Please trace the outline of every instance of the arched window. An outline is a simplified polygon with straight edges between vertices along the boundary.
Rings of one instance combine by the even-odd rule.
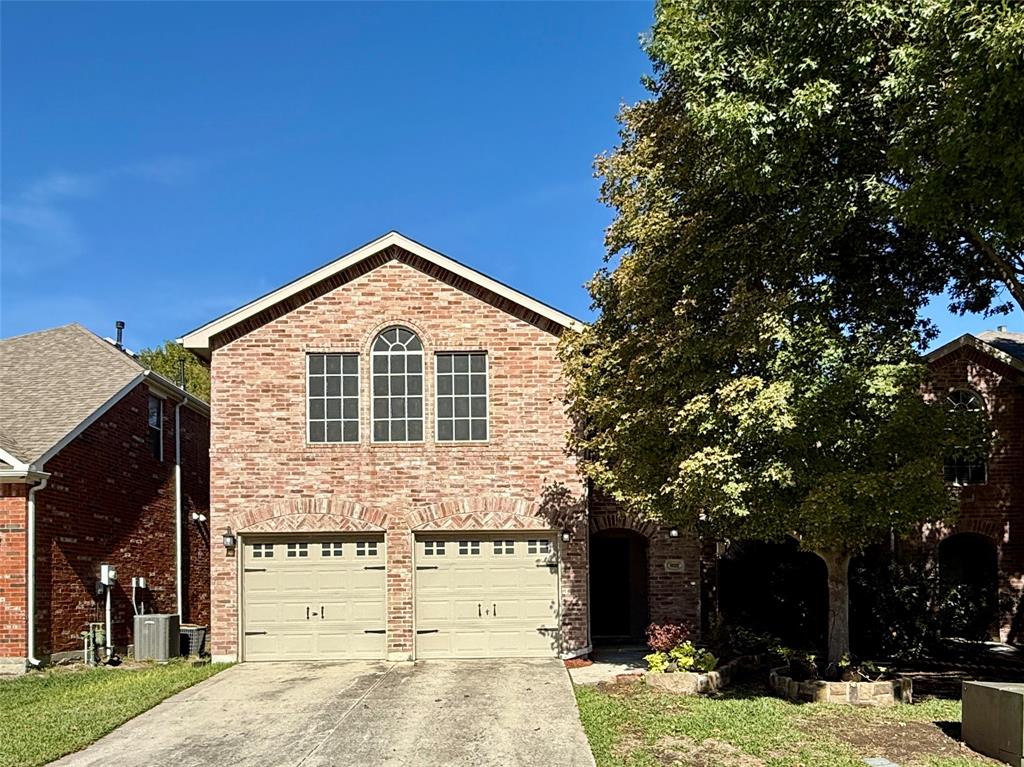
[[[414,442],[423,440],[423,347],[417,336],[409,330],[399,327],[392,327],[381,332],[374,341],[372,351],[373,441],[378,442]]]
[[[987,479],[987,460],[960,448],[954,448],[944,463],[944,480],[956,485],[984,484]],[[966,389],[956,389],[947,394],[947,404],[949,411],[957,417],[967,420],[979,418],[985,413],[985,403],[977,393]]]

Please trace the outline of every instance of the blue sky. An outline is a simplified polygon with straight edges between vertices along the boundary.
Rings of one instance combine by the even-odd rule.
[[[7,336],[76,320],[108,336],[116,319],[126,320],[128,346],[138,349],[181,334],[393,228],[576,316],[590,317],[584,283],[601,264],[603,232],[611,213],[596,201],[598,185],[592,174],[592,157],[615,144],[617,106],[644,96],[639,78],[650,67],[637,42],[650,23],[652,5],[637,3],[128,4],[5,3],[3,8],[0,334]],[[1002,324],[1024,331],[1023,318],[950,318],[938,303],[934,312],[945,338]]]

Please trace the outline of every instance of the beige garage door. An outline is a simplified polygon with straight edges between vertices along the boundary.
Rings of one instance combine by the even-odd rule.
[[[416,539],[415,601],[417,658],[538,657],[551,657],[557,654],[558,624],[558,570],[554,536],[546,533],[424,536]]]
[[[368,536],[284,537],[244,539],[243,550],[243,659],[251,661],[268,660],[320,660],[362,658],[383,658],[385,654],[385,559],[383,538]]]

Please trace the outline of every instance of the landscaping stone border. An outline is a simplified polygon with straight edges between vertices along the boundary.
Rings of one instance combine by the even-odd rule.
[[[676,694],[691,695],[718,692],[731,683],[738,674],[755,670],[764,664],[760,656],[742,656],[732,660],[714,671],[701,673],[680,671],[656,673],[647,672],[643,676],[649,686],[658,688]]]
[[[784,675],[788,670],[788,665],[769,670],[769,684],[772,690],[780,696],[793,701],[820,702],[876,707],[887,707],[902,703],[912,703],[912,680],[908,676],[894,680],[871,682],[835,682],[819,680],[798,681]]]

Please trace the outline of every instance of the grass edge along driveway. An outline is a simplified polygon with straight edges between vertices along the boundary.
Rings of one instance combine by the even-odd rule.
[[[231,664],[211,664],[195,667],[186,661],[135,667],[76,669],[54,668],[0,681],[0,767],[24,767],[42,765],[83,748],[170,696],[218,673]]]
[[[796,704],[770,696],[755,688],[737,688],[720,697],[673,695],[635,684],[612,687],[579,686],[575,688],[580,716],[598,767],[661,767],[668,764],[681,766],[714,764],[723,767],[862,767],[864,756],[884,756],[898,744],[907,744],[908,738],[920,739],[913,751],[901,753],[895,761],[905,767],[986,767],[997,763],[959,749],[958,743],[935,732],[933,722],[960,724],[960,701],[943,699],[885,709],[872,709],[823,704]],[[855,747],[843,734],[875,733]]]

